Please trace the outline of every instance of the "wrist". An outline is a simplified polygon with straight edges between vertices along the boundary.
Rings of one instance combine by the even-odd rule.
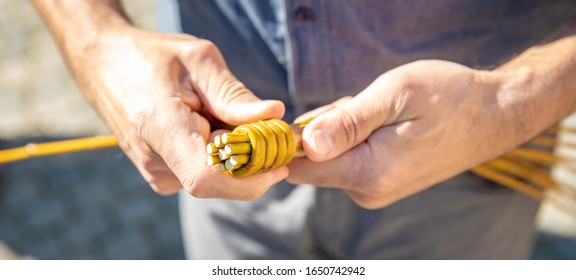
[[[492,72],[500,78],[501,84],[498,96],[501,106],[507,111],[516,112],[516,121],[521,123],[528,138],[532,137],[556,123],[576,110],[576,80],[574,76],[576,69],[576,35],[574,35],[576,24],[571,23],[561,30],[548,41],[533,47],[527,50]]]
[[[526,142],[540,133],[553,125],[570,113],[567,106],[561,106],[563,99],[567,100],[556,87],[555,82],[540,71],[531,65],[514,65],[515,67],[509,67],[509,65],[505,65],[492,71],[491,74],[495,76],[498,82],[498,89],[496,93],[497,104],[504,123],[508,123],[507,132],[514,142],[513,146]]]

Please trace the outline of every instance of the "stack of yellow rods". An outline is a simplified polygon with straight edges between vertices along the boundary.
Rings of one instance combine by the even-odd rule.
[[[215,136],[214,142],[208,144],[206,149],[208,154],[207,160],[207,164],[211,166],[218,165],[221,171],[226,171],[236,177],[243,177],[270,170],[286,165],[296,156],[300,156],[301,146],[301,136],[300,131],[297,125],[292,126],[279,119],[272,119],[243,125],[236,128],[231,132]]]
[[[207,164],[211,166],[218,164],[220,171],[230,171],[237,170],[249,161],[252,148],[247,134],[233,133],[223,133],[225,134],[215,136],[214,142],[207,145],[207,153],[209,154],[207,158]]]
[[[552,176],[552,168],[576,172],[576,158],[565,153],[556,152],[562,149],[576,152],[576,143],[560,139],[559,134],[572,138],[576,138],[576,130],[567,125],[561,126],[554,126],[529,142],[493,160],[471,169],[473,173],[502,185],[516,190],[538,200],[546,200],[567,213],[576,216],[576,182],[561,180]]]

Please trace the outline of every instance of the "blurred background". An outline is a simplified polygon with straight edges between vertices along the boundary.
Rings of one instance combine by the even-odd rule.
[[[184,259],[180,231],[176,196],[163,197],[156,195],[148,186],[123,153],[118,148],[39,158],[0,166],[0,259]],[[36,12],[26,0],[0,0],[0,150],[30,143],[109,133],[81,94],[69,74],[50,34]],[[545,205],[540,212],[537,226],[539,233],[534,246],[533,259],[576,259],[576,219]],[[123,0],[127,12],[138,27],[155,30],[155,0]]]
[[[176,196],[164,197],[154,194],[120,149],[110,149],[33,159],[0,167],[0,258],[72,259],[184,259],[180,230]],[[93,109],[89,106],[71,78],[51,35],[38,15],[28,1],[16,0],[0,0],[0,150],[30,143],[109,133]],[[154,0],[124,0],[126,10],[136,25],[148,29],[155,29]]]

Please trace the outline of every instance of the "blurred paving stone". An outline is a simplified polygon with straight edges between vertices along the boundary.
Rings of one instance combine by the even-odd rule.
[[[544,232],[540,232],[536,241],[535,245],[535,249],[533,254],[532,259],[541,260],[576,260],[576,242],[573,238],[565,237],[549,233]]]
[[[70,235],[72,241],[79,242],[90,240],[94,237],[103,234],[107,230],[109,230],[109,226],[108,221],[104,220],[104,218],[100,217],[93,213],[87,213],[86,217],[80,221],[75,223],[69,230]]]
[[[40,228],[48,224],[58,222],[58,220],[61,220],[65,213],[63,208],[59,202],[55,200],[52,199],[48,200],[39,201],[35,208],[40,209],[40,211],[36,211],[33,213],[29,213],[29,220],[30,224],[34,227]]]
[[[32,159],[8,165],[2,167],[5,178],[1,186],[2,192],[0,196],[0,239],[20,254],[33,256],[40,259],[183,259],[183,255],[176,196],[164,197],[154,193],[119,149],[109,149]],[[55,139],[40,138],[36,139],[23,139],[6,144],[13,147],[29,142],[42,142]]]
[[[126,223],[130,223],[131,221],[136,220],[141,218],[145,218],[148,216],[154,216],[154,210],[152,206],[148,205],[146,201],[138,200],[133,200],[124,207],[123,211],[119,212],[118,214],[121,220]]]
[[[112,246],[107,246],[107,251],[111,256],[115,256],[115,259],[140,259],[144,256],[149,254],[147,242],[141,236],[123,233],[118,239],[114,240],[114,242],[110,244]]]
[[[181,246],[176,197],[162,197],[153,193],[132,165],[118,148],[107,150],[33,159],[1,167],[0,173],[7,176],[0,183],[0,241],[5,240],[11,248],[22,254],[30,254],[43,259],[67,259],[162,258],[183,258]],[[2,143],[2,148],[14,147],[32,140],[15,138],[31,135],[49,135],[53,136],[106,133],[106,128],[86,101],[71,78],[48,30],[28,1],[12,0],[0,0],[0,57],[0,139],[13,139],[8,143]],[[148,29],[154,29],[154,0],[125,0],[126,10],[135,24]],[[108,248],[117,244],[132,244],[131,235],[141,235],[137,246],[149,246],[150,249],[134,249],[131,254],[114,255],[122,250]],[[173,229],[161,231],[170,236],[157,236],[155,227],[164,229],[167,225]]]

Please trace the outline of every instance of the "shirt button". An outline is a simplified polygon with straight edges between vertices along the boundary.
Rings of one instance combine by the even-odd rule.
[[[297,8],[294,13],[294,17],[297,22],[309,22],[314,20],[314,12],[312,8],[303,6]]]

